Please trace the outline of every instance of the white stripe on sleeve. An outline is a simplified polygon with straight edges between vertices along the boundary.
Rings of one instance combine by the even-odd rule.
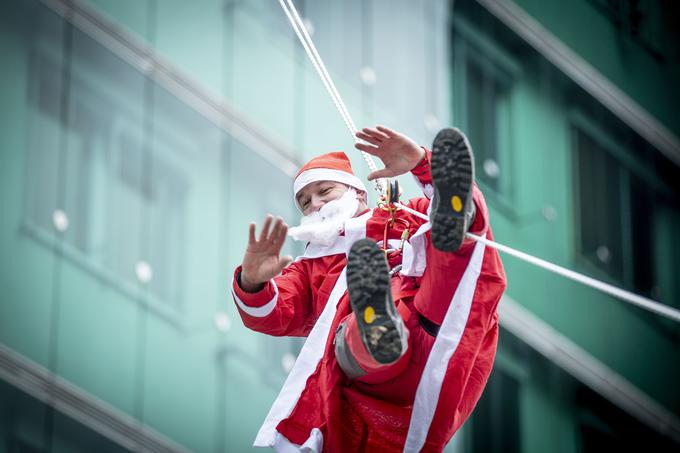
[[[247,305],[239,298],[235,292],[232,287],[231,291],[235,301],[240,309],[250,316],[257,317],[265,317],[269,315],[274,309],[276,305],[279,293],[276,285],[274,280],[270,280],[275,292],[274,297],[266,304],[262,306],[258,307],[252,307]]]

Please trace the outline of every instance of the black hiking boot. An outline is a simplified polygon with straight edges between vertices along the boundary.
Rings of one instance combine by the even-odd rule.
[[[407,346],[407,338],[403,322],[395,307],[392,297],[388,266],[384,253],[376,243],[369,239],[362,239],[353,244],[348,255],[347,272],[346,276],[350,303],[356,319],[362,341],[370,355],[378,362],[384,364],[392,363],[401,357]]]
[[[431,211],[430,215],[432,244],[439,250],[447,252],[454,252],[459,249],[474,218],[474,205],[472,201],[472,184],[474,180],[474,159],[471,146],[466,136],[456,128],[445,128],[438,133],[433,142],[432,151],[431,171],[433,179],[434,195],[431,201]]]

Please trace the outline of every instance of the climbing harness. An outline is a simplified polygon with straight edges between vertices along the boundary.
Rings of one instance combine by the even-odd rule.
[[[466,232],[466,237],[532,264],[615,297],[621,300],[680,323],[680,311],[651,299],[641,296],[552,263],[479,236]],[[289,20],[295,32],[330,96],[355,142],[360,142],[356,135],[357,129],[351,117],[304,26],[294,5],[291,0],[278,0],[281,6]],[[382,180],[375,180],[375,189],[381,194],[378,205],[381,209],[389,211],[391,220],[386,223],[385,238],[382,246],[387,248],[387,228],[390,223],[394,225],[396,210],[400,209],[429,222],[429,216],[409,208],[399,202],[399,187],[396,181],[388,181],[386,188],[383,193],[383,184]],[[360,151],[371,172],[378,170],[372,158],[368,153]],[[407,238],[402,237],[402,245]]]
[[[383,250],[387,255],[389,230],[395,227],[396,224],[401,224],[404,228],[400,238],[401,242],[398,251],[402,252],[405,241],[409,238],[409,232],[410,222],[400,217],[395,216],[396,211],[400,209],[398,205],[401,189],[397,179],[390,179],[387,184],[385,194],[379,198],[377,204],[380,209],[389,213],[389,218],[385,221],[383,236]]]

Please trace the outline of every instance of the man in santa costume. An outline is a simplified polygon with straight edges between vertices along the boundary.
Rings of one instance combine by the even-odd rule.
[[[250,225],[248,246],[242,264],[235,270],[232,293],[245,326],[270,335],[306,336],[307,340],[257,436],[254,446],[269,446],[280,452],[441,451],[472,411],[485,386],[493,365],[498,335],[497,304],[507,283],[497,251],[464,236],[467,231],[492,240],[487,207],[474,181],[473,155],[467,138],[457,129],[443,129],[435,138],[431,153],[401,134],[380,126],[364,129],[356,135],[365,142],[355,146],[380,158],[386,167],[370,174],[368,179],[393,177],[410,171],[422,187],[425,197],[410,200],[406,206],[430,216],[429,223],[402,210],[367,209],[365,185],[353,174],[348,157],[342,153],[329,153],[313,159],[300,169],[294,181],[295,202],[304,215],[300,226],[289,229],[282,219],[268,216],[257,239],[254,223]],[[304,255],[291,264],[292,258],[279,256],[287,234],[307,243]]]

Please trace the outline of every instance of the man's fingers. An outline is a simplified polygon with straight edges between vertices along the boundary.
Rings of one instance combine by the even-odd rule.
[[[285,240],[285,235],[287,231],[287,226],[280,216],[277,220],[270,236],[271,243],[278,245],[282,245]]]
[[[251,244],[255,244],[256,240],[255,238],[256,224],[253,222],[252,221],[249,225],[249,239],[248,243]]]
[[[278,230],[283,222],[283,220],[281,217],[277,217],[273,222],[273,224],[267,238],[267,241],[272,242],[274,242],[276,237],[278,233]]]
[[[363,132],[376,138],[382,141],[386,140],[390,138],[390,136],[383,132],[382,132],[376,128],[363,128],[362,131]]]
[[[399,135],[398,133],[384,126],[378,124],[377,129],[378,130],[383,133],[389,138]]]
[[[367,179],[371,181],[375,179],[384,178],[395,176],[395,173],[386,168],[383,168],[370,173],[367,177]]]
[[[360,131],[356,133],[357,137],[370,143],[379,147],[382,142],[382,138],[376,137]]]
[[[382,142],[388,139],[389,139],[389,137],[383,133],[376,129],[369,127],[364,127],[360,132],[371,137],[375,140],[381,141]]]
[[[268,214],[264,222],[263,227],[260,234],[259,239],[260,242],[266,240],[269,234],[270,225],[271,225],[273,217],[272,216]]]
[[[276,242],[279,243],[283,244],[285,241],[288,229],[288,225],[284,222],[283,221],[279,229],[277,239],[276,237]]]
[[[356,143],[354,148],[360,149],[358,150],[364,151],[370,154],[376,155],[377,152],[379,148],[371,145],[368,145],[360,143]]]

